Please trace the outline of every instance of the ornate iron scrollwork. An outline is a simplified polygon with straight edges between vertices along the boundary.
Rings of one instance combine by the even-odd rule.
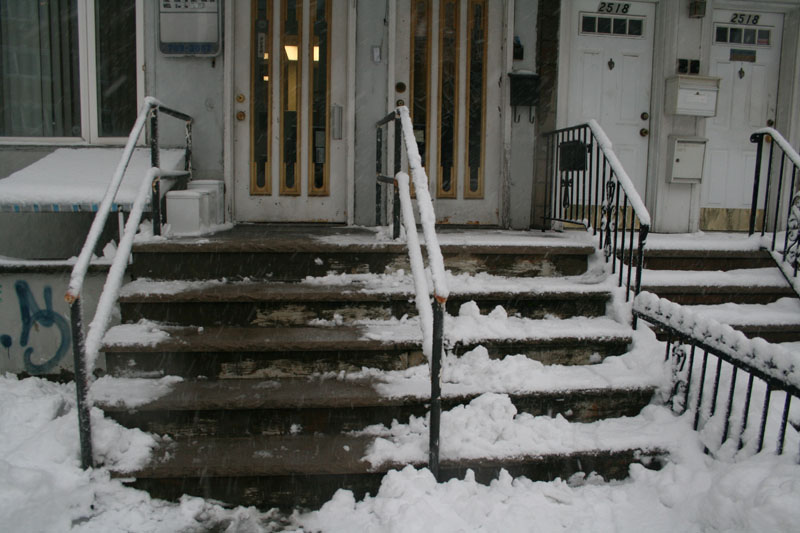
[[[607,261],[612,254],[611,235],[616,228],[612,216],[613,212],[617,207],[615,201],[616,184],[613,180],[609,180],[606,185],[606,196],[603,202],[602,209],[603,214],[601,227],[604,237],[603,242],[604,255]]]
[[[787,244],[784,253],[784,258],[791,266],[794,269],[798,268],[798,259],[800,259],[800,254],[797,253],[800,248],[800,190],[794,194],[790,208],[790,211],[787,223]]]

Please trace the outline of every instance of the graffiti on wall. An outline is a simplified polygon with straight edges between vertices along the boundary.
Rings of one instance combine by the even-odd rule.
[[[18,304],[20,323],[20,330],[16,341],[23,350],[23,362],[25,370],[32,374],[45,374],[56,368],[70,348],[71,334],[68,321],[60,314],[53,310],[52,299],[53,291],[51,285],[45,285],[42,292],[43,308],[39,304],[27,281],[19,280],[13,284]],[[56,346],[52,353],[36,353],[33,345],[33,336],[41,333],[41,328],[54,328],[57,337]],[[15,341],[14,332],[2,332],[0,336],[0,345],[6,353],[6,357],[10,359],[11,355],[11,349]],[[8,297],[4,292],[4,288],[0,284],[0,303]]]

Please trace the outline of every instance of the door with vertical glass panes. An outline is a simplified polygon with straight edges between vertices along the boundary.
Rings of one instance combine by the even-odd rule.
[[[234,129],[234,213],[237,221],[322,222],[345,222],[347,217],[346,150],[343,132],[344,108],[346,100],[347,3],[343,0],[253,0],[235,2]]]
[[[395,73],[396,82],[390,105],[401,101],[409,107],[415,135],[428,176],[438,223],[499,225],[502,137],[500,80],[502,76],[502,38],[503,2],[484,0],[398,0],[396,4]]]

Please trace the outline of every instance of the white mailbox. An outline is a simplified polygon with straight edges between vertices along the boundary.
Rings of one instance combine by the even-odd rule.
[[[716,115],[720,78],[714,77],[678,75],[667,79],[665,105],[665,112],[672,114],[710,117]]]
[[[669,136],[669,152],[671,168],[669,175],[671,183],[700,183],[702,179],[704,164],[705,150],[707,139],[699,137]]]

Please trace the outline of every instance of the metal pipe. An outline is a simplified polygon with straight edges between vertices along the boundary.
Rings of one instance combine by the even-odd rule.
[[[776,452],[780,456],[783,452],[784,442],[791,400],[791,395],[788,391],[785,394],[785,400],[783,412],[778,438]]]
[[[757,453],[763,449],[763,444],[770,400],[772,391],[770,383],[767,383],[767,386],[762,411],[762,416],[759,429]]]
[[[85,344],[83,332],[82,307],[81,298],[76,298],[70,305],[70,313],[73,343],[73,355],[78,419],[81,460],[81,466],[84,470],[94,467],[91,431],[90,405],[88,399],[88,391],[89,387],[85,353]]]
[[[402,161],[401,148],[402,126],[398,115],[396,117],[394,124],[395,129],[394,134],[394,176],[401,170]],[[400,205],[399,192],[396,185],[394,188],[393,223],[393,239],[397,240],[400,236]]]
[[[697,431],[702,404],[702,399],[706,374],[707,366],[708,352],[704,350],[702,369],[700,381],[700,387],[697,401],[696,406],[696,410],[693,425],[693,429]]]
[[[440,457],[440,432],[441,410],[441,375],[443,344],[444,312],[446,300],[435,295],[435,300],[433,312],[433,339],[431,363],[431,404],[429,446],[429,468],[437,481],[441,481],[439,467]]]
[[[731,383],[727,402],[726,406],[726,410],[725,419],[721,444],[725,442],[727,439],[730,423],[730,419],[732,408],[732,404],[735,391],[736,380],[738,368],[736,366],[732,366],[732,370]]]

